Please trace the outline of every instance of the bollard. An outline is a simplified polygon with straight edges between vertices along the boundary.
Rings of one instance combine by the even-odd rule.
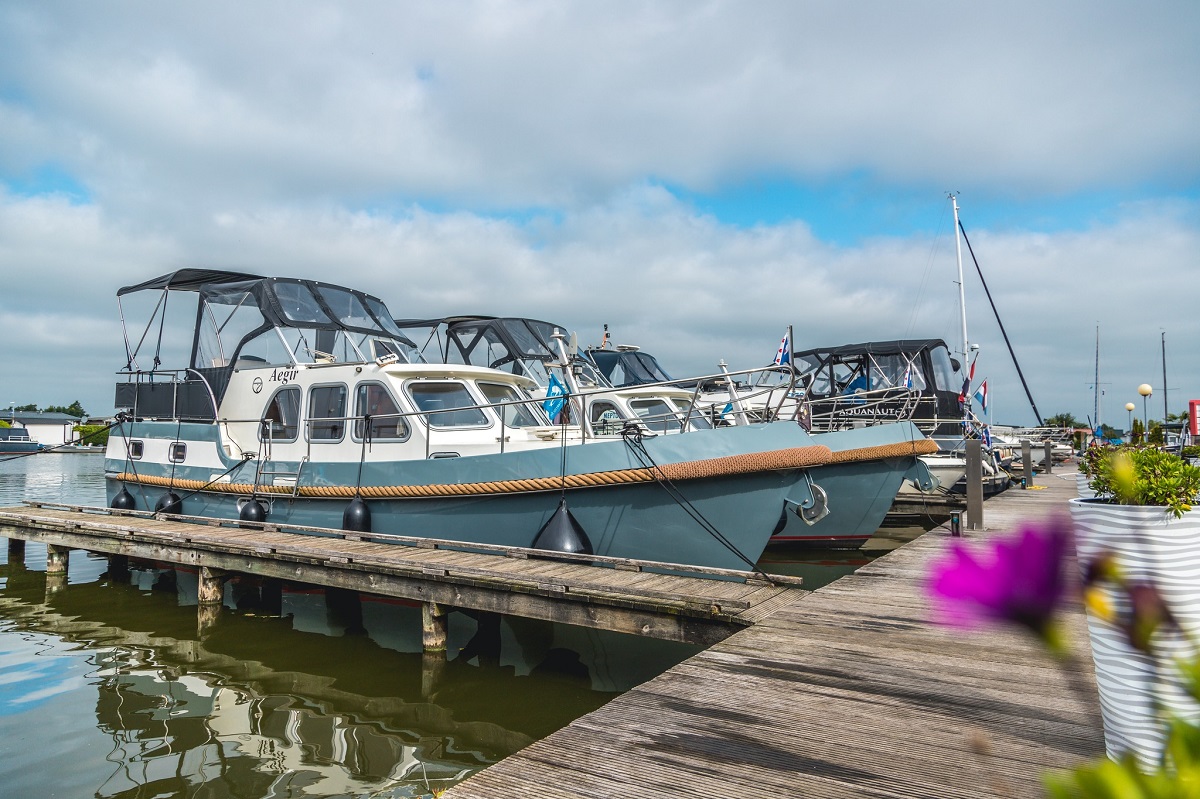
[[[1044,460],[1043,462],[1045,474],[1052,474],[1052,466],[1053,460],[1052,456],[1053,448],[1053,444],[1048,438],[1044,443]]]
[[[950,533],[952,537],[961,537],[962,533],[961,515],[961,511],[952,511],[950,517]]]
[[[1031,446],[1028,440],[1021,441],[1023,477],[1023,488],[1034,485],[1033,476],[1033,467],[1031,450]]]

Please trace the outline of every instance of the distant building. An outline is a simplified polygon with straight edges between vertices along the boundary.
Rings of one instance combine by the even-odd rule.
[[[16,427],[24,428],[32,439],[48,447],[59,446],[75,439],[74,427],[82,422],[81,418],[62,413],[18,411],[0,411],[0,418]]]

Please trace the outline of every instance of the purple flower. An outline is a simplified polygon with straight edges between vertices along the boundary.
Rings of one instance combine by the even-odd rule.
[[[992,539],[974,551],[962,541],[953,541],[946,557],[933,564],[929,587],[936,621],[967,629],[994,622],[1015,623],[1030,630],[1049,644],[1056,644],[1053,617],[1066,591],[1064,560],[1071,543],[1069,522],[1064,517],[1055,517],[1042,525],[1026,524],[1014,536]]]

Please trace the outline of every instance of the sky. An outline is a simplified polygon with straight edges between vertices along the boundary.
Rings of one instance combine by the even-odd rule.
[[[77,399],[95,416],[112,413],[115,374],[126,362],[116,289],[188,266],[325,280],[375,294],[400,318],[477,314],[539,317],[577,333],[580,343],[598,343],[605,323],[616,342],[641,345],[677,377],[767,365],[790,324],[796,350],[894,338],[943,338],[962,349],[951,191],[956,194],[964,227],[1039,412],[1095,421],[1098,383],[1100,421],[1125,428],[1127,401],[1154,420],[1200,397],[1200,46],[1200,3],[1030,2],[595,2],[486,0],[454,2],[0,2],[0,327],[5,333],[0,404],[66,405]],[[969,253],[963,248],[968,340],[980,346],[975,382],[987,379],[994,423],[1033,424],[1034,417]]]

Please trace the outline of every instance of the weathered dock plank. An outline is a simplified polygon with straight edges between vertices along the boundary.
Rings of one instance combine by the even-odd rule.
[[[818,591],[788,597],[780,608],[756,618],[756,623],[450,790],[446,799],[606,797],[643,794],[709,798],[737,792],[762,797],[1041,797],[1041,774],[1104,753],[1082,607],[1072,604],[1066,613],[1067,635],[1079,657],[1068,664],[1052,661],[1026,633],[998,628],[969,634],[932,626],[923,582],[930,563],[948,542],[946,530],[934,531]],[[1065,501],[1074,494],[1074,475],[1066,468],[1063,475],[1039,475],[1035,490],[1012,489],[984,503],[984,529],[963,532],[969,540],[1016,528],[1023,520],[1066,511]]]

